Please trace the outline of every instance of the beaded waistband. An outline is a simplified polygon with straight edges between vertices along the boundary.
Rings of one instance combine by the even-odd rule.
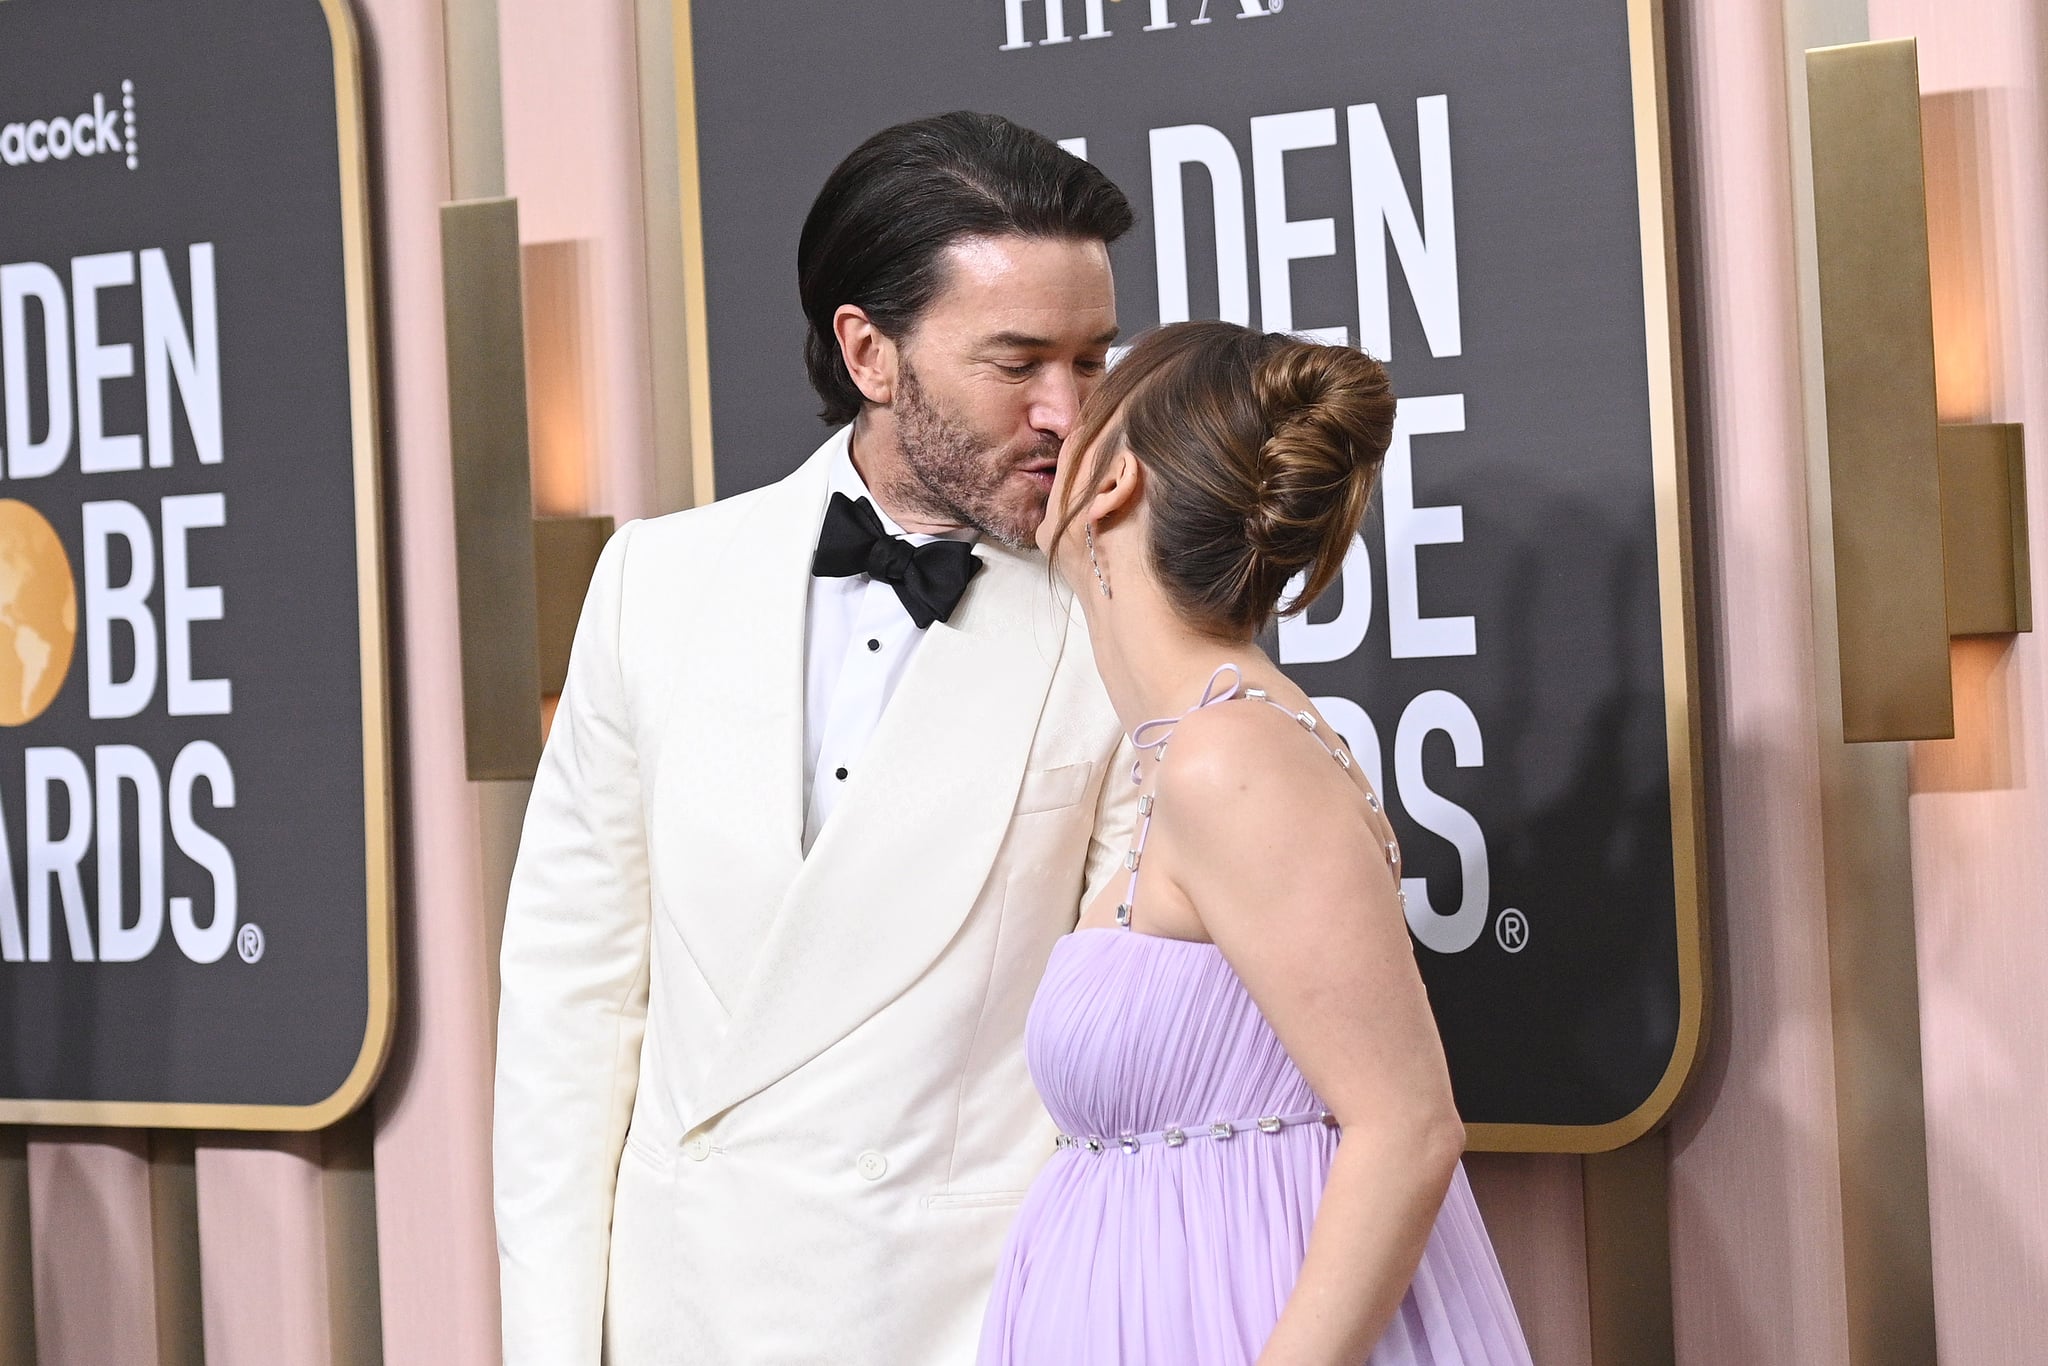
[[[1058,1135],[1054,1145],[1056,1151],[1074,1150],[1092,1154],[1118,1149],[1127,1154],[1136,1154],[1142,1147],[1156,1145],[1177,1149],[1196,1137],[1226,1142],[1241,1133],[1275,1134],[1287,1128],[1308,1124],[1318,1124],[1334,1129],[1339,1127],[1335,1118],[1326,1108],[1316,1111],[1264,1116],[1248,1121],[1217,1121],[1205,1127],[1184,1128],[1174,1127],[1142,1134],[1124,1133],[1112,1138]]]

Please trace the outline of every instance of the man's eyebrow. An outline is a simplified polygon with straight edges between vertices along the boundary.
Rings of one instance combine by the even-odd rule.
[[[1003,331],[984,338],[983,346],[994,349],[1015,349],[1024,350],[1047,349],[1056,345],[1051,339],[1010,331]],[[1106,346],[1114,342],[1121,329],[1112,327],[1088,340],[1088,344]]]

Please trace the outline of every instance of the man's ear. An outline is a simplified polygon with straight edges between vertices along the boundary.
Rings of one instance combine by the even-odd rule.
[[[869,402],[884,406],[892,403],[898,377],[899,355],[896,343],[879,329],[862,309],[855,305],[843,304],[835,311],[833,325],[842,358],[855,385]]]
[[[1143,467],[1126,447],[1120,447],[1097,481],[1084,513],[1084,521],[1100,524],[1112,524],[1121,517],[1136,510],[1142,495],[1145,473]]]

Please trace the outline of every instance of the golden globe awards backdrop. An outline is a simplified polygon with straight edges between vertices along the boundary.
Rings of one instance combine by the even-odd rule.
[[[1001,112],[1068,144],[1126,189],[1140,224],[1113,252],[1124,329],[1208,316],[1360,346],[1388,362],[1403,403],[1380,494],[1338,590],[1270,645],[1365,761],[1403,836],[1410,926],[1476,1146],[1594,1150],[1631,1140],[1662,1118],[1692,1066],[1703,1014],[1699,855],[1657,34],[1650,0],[1446,6],[1426,0],[910,0],[794,0],[771,8],[684,0],[678,11],[686,249],[691,256],[699,435],[711,437],[717,492],[733,494],[787,474],[823,437],[803,375],[794,257],[802,216],[830,168],[866,134],[904,118],[961,107]]]
[[[333,1122],[365,1096],[384,1057],[392,1020],[386,679],[356,41],[340,0],[13,0],[0,6],[0,1121],[307,1129]]]

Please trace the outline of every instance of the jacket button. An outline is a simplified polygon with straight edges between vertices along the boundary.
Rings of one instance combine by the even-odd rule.
[[[683,1152],[691,1160],[701,1162],[709,1158],[711,1147],[708,1137],[700,1133],[689,1138],[683,1146]]]
[[[869,1150],[861,1154],[857,1160],[857,1169],[863,1177],[871,1181],[878,1180],[886,1173],[888,1166],[886,1158],[877,1151]]]

